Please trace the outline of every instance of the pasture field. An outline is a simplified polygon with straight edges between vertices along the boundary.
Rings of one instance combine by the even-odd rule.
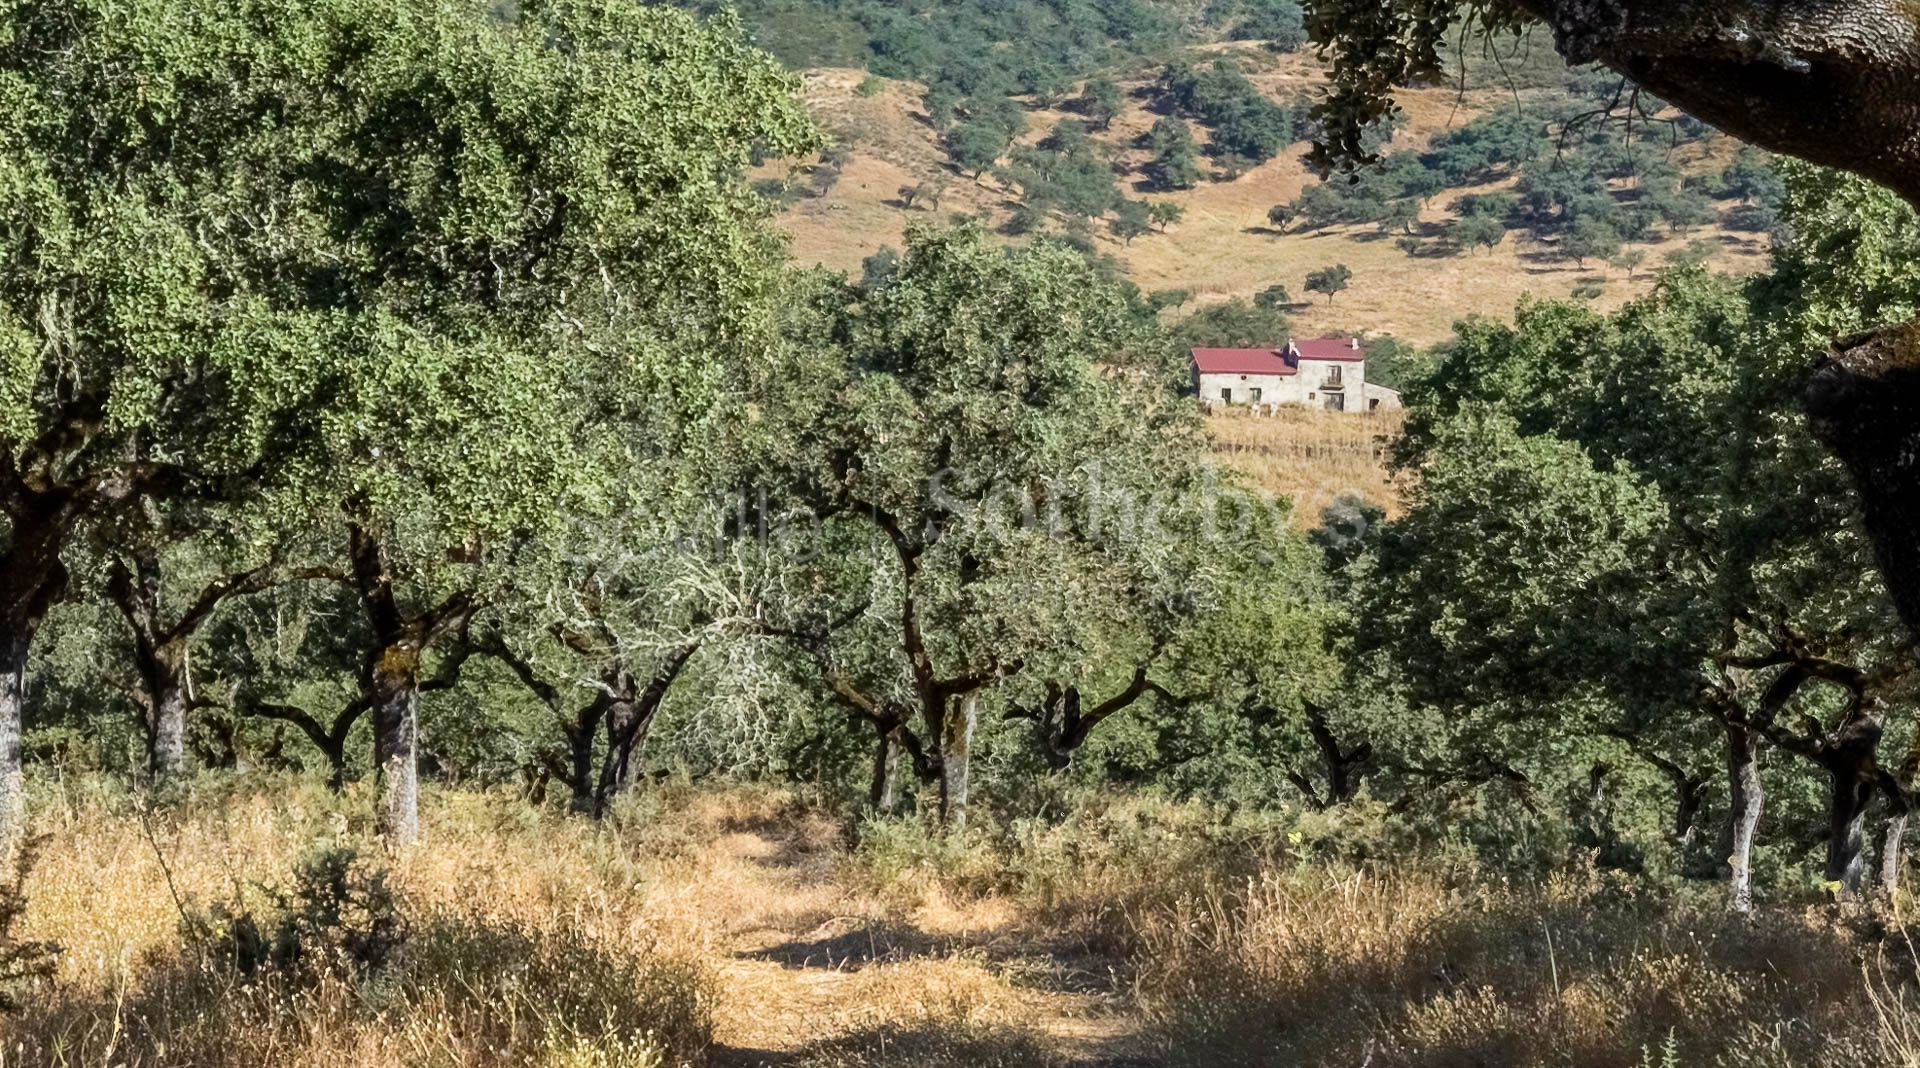
[[[1402,412],[1379,412],[1366,415],[1328,412],[1305,408],[1282,408],[1272,417],[1256,417],[1242,409],[1219,411],[1206,418],[1215,456],[1227,467],[1244,475],[1257,490],[1293,498],[1295,523],[1315,527],[1328,507],[1343,499],[1356,500],[1384,510],[1391,517],[1400,514],[1400,485],[1388,466],[1388,449],[1405,419]]]

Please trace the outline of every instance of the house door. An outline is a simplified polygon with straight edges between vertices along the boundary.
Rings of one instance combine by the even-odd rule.
[[[1325,406],[1327,410],[1340,412],[1344,412],[1346,409],[1344,393],[1331,393],[1327,395]]]

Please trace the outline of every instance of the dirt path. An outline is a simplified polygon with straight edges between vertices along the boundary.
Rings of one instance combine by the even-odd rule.
[[[1130,1001],[1096,963],[1065,960],[1042,946],[1022,943],[1006,907],[987,904],[954,905],[938,899],[907,909],[849,888],[837,876],[838,860],[830,850],[814,850],[775,827],[747,827],[724,836],[710,846],[708,882],[715,925],[713,949],[722,992],[712,1064],[719,1068],[754,1068],[805,1063],[821,1047],[881,1034],[940,1044],[943,1029],[1018,1033],[1040,1042],[1051,1068],[1145,1068],[1158,1063],[1141,1035]]]

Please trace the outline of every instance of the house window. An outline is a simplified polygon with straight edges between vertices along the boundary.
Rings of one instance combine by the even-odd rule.
[[[1308,396],[1308,400],[1312,401],[1317,399],[1317,393],[1310,392]]]
[[[1325,386],[1336,388],[1343,386],[1343,369],[1338,367],[1330,369],[1324,383]]]
[[[1232,388],[1223,388],[1220,392],[1222,402],[1229,404],[1233,403]]]
[[[1250,389],[1251,402],[1255,404],[1261,403],[1263,394],[1263,390],[1259,387],[1255,387]]]

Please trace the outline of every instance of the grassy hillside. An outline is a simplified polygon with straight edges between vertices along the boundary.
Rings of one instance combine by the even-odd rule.
[[[1119,79],[1127,105],[1094,140],[1108,154],[1124,197],[1178,206],[1181,221],[1127,243],[1099,221],[1082,235],[1147,292],[1179,290],[1191,295],[1184,311],[1234,298],[1248,299],[1276,284],[1288,287],[1297,332],[1358,331],[1427,343],[1446,337],[1452,322],[1467,315],[1508,316],[1520,296],[1565,297],[1578,293],[1609,309],[1647,290],[1654,269],[1675,254],[1706,254],[1718,269],[1745,274],[1765,267],[1768,237],[1710,225],[1683,235],[1656,231],[1640,246],[1644,265],[1631,271],[1592,260],[1584,268],[1559,256],[1552,238],[1516,234],[1495,248],[1449,256],[1411,255],[1376,224],[1276,231],[1267,218],[1270,207],[1293,200],[1317,181],[1302,161],[1307,145],[1301,142],[1230,180],[1219,180],[1217,166],[1191,189],[1158,191],[1147,174],[1150,152],[1138,143],[1160,117],[1151,87],[1159,68],[1147,64]],[[1020,190],[991,171],[977,180],[955,172],[916,82],[879,80],[859,68],[834,68],[805,73],[806,97],[840,144],[826,168],[803,164],[780,218],[800,259],[858,273],[862,260],[884,246],[897,245],[909,221],[967,214],[1001,227],[1011,224],[1020,207]],[[1516,91],[1475,68],[1465,87],[1437,87],[1404,93],[1405,120],[1386,147],[1387,151],[1424,150],[1435,135],[1458,129],[1477,116],[1515,107]],[[1311,55],[1276,53],[1258,42],[1198,46],[1184,54],[1197,64],[1229,56],[1266,97],[1286,103],[1321,90],[1323,71]],[[1666,161],[1682,173],[1705,173],[1726,165],[1738,146],[1722,138],[1684,145]],[[1512,188],[1507,175],[1487,184],[1457,186],[1427,201],[1415,229],[1438,233],[1455,217],[1451,205],[1461,195]],[[1028,98],[1023,146],[1038,143],[1058,122],[1079,117],[1069,102],[1046,107]],[[1352,268],[1352,287],[1330,302],[1304,292],[1307,274],[1335,263]],[[913,185],[940,190],[936,204],[923,199],[909,208],[900,191]],[[1528,88],[1530,98],[1565,93],[1565,88]],[[1204,149],[1209,132],[1197,123],[1193,130]],[[787,176],[783,168],[764,171],[762,178]]]

